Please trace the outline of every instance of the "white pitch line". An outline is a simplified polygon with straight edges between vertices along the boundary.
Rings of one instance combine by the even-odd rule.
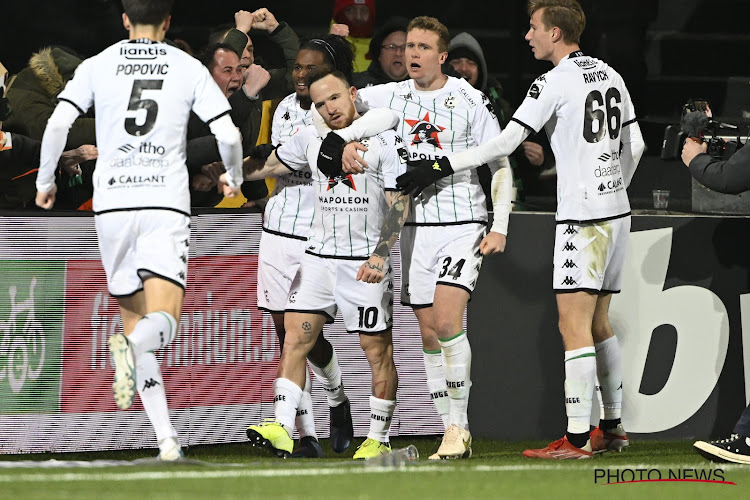
[[[135,472],[125,473],[76,473],[54,474],[0,474],[0,483],[23,482],[128,481],[190,479],[212,479],[266,477],[325,476],[356,474],[375,474],[391,472],[416,473],[445,472],[446,466],[439,465],[417,465],[398,468],[343,466],[339,464],[330,467],[254,469],[240,470],[186,471]],[[575,471],[593,471],[595,467],[580,465],[575,466],[559,464],[560,465],[509,465],[499,466],[481,465],[457,468],[461,471],[490,472],[517,472],[558,470]],[[707,462],[704,467],[696,467],[696,464],[645,464],[619,465],[612,467],[600,467],[607,469],[642,469],[719,468],[723,470],[750,470],[747,466],[728,464],[718,467]]]

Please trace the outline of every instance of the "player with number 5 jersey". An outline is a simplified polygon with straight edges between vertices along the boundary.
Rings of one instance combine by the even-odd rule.
[[[204,66],[178,48],[162,43],[170,24],[173,0],[124,0],[123,26],[129,31],[129,39],[117,43],[82,63],[59,97],[59,102],[48,122],[43,136],[36,202],[42,208],[51,209],[55,200],[54,173],[70,127],[76,118],[94,105],[96,112],[96,134],[99,154],[94,175],[93,204],[98,241],[109,292],[118,300],[124,332],[112,335],[108,341],[115,367],[113,388],[115,403],[121,409],[130,408],[137,391],[154,429],[160,451],[158,459],[174,461],[182,458],[182,451],[169,415],[163,378],[154,351],[165,347],[176,338],[186,284],[190,229],[190,210],[185,148],[188,117],[191,110],[209,124],[226,169],[224,196],[237,196],[242,179],[242,159],[241,138],[229,116],[229,103]]]

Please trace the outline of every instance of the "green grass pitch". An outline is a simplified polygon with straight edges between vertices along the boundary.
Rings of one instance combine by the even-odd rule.
[[[750,466],[712,464],[693,452],[691,441],[634,441],[629,449],[621,453],[608,453],[590,460],[554,461],[525,459],[521,454],[524,448],[545,446],[544,442],[504,442],[480,440],[474,442],[474,457],[468,460],[434,462],[425,459],[439,446],[433,438],[398,438],[393,441],[394,448],[414,444],[419,448],[421,460],[399,469],[372,468],[350,459],[361,438],[345,454],[337,455],[330,450],[326,441],[322,442],[327,457],[319,460],[280,460],[245,443],[190,447],[185,455],[194,462],[182,464],[136,463],[131,461],[156,455],[155,449],[71,454],[17,455],[0,457],[0,499],[105,498],[134,500],[153,499],[231,498],[290,499],[501,499],[645,499],[654,498],[691,499],[750,498]],[[706,477],[736,484],[686,481],[634,482],[612,484],[597,475],[609,474],[612,483],[619,473],[624,480],[659,477],[666,479],[671,472],[687,478]]]

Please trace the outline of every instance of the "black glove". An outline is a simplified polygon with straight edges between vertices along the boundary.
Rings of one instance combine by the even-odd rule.
[[[333,132],[329,132],[322,142],[317,161],[317,168],[325,175],[330,178],[341,175],[342,167],[341,163],[345,141],[337,134]]]
[[[455,173],[447,157],[443,157],[435,160],[424,160],[412,161],[406,162],[409,168],[406,173],[399,176],[396,180],[396,187],[404,194],[418,196],[425,188],[441,179]]]
[[[269,143],[254,146],[251,150],[249,156],[250,158],[258,160],[266,160],[270,155],[277,147]]]

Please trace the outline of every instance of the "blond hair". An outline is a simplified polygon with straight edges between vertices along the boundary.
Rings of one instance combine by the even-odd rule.
[[[414,29],[419,29],[427,31],[432,31],[438,35],[438,50],[441,52],[448,52],[450,44],[450,35],[447,27],[444,25],[436,18],[427,16],[419,16],[410,21],[407,27],[407,34]]]
[[[542,16],[542,22],[547,30],[557,26],[561,31],[563,40],[568,43],[580,44],[580,37],[585,27],[586,21],[585,15],[580,5],[577,0],[529,0],[528,5],[528,13],[530,17],[538,10],[543,9]]]

